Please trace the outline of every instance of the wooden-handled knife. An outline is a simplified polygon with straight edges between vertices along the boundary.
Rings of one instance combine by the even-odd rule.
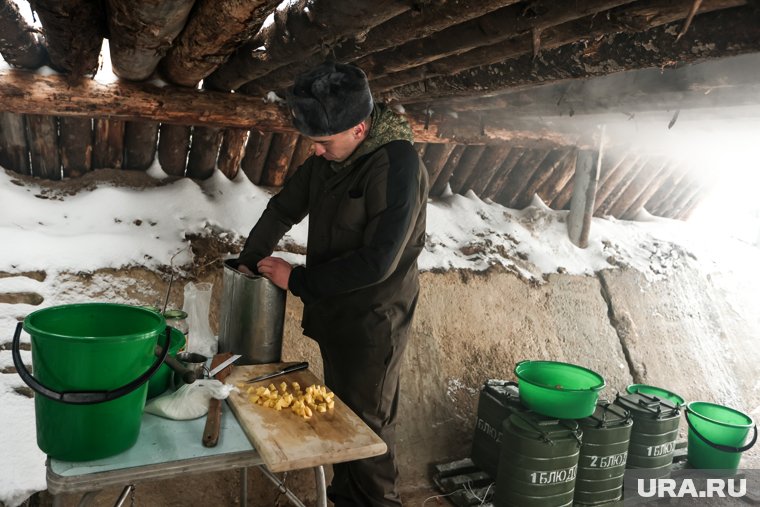
[[[212,447],[216,446],[218,441],[221,422],[221,418],[222,400],[212,398],[209,403],[209,409],[203,435],[202,442],[205,447]],[[233,353],[228,352],[216,354],[212,359],[211,366],[212,370],[226,360],[232,357]],[[224,383],[225,378],[230,374],[232,365],[230,364],[217,373],[214,377]]]

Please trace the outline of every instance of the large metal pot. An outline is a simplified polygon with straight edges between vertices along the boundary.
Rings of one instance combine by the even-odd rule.
[[[243,355],[236,364],[254,364],[279,362],[281,357],[286,295],[286,291],[279,288],[265,277],[246,275],[237,269],[238,259],[229,259],[224,262],[223,285],[220,314],[219,352],[230,352]]]

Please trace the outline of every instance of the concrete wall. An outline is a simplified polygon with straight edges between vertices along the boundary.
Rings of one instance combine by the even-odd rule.
[[[428,483],[430,464],[462,458],[469,454],[479,391],[486,378],[512,379],[515,362],[527,359],[552,359],[580,364],[603,374],[608,384],[602,395],[609,398],[632,382],[648,383],[669,389],[689,400],[706,400],[728,405],[759,417],[760,383],[758,379],[760,315],[755,306],[760,284],[729,273],[704,274],[695,264],[686,263],[667,277],[653,280],[633,270],[611,270],[587,277],[556,274],[540,285],[528,284],[507,271],[478,274],[460,272],[422,273],[422,289],[412,337],[403,363],[398,455],[404,490],[412,490]],[[322,369],[316,344],[300,333],[300,301],[288,297],[283,360],[309,360],[318,376]],[[192,482],[204,504],[226,503],[236,495],[239,482],[236,472],[209,475]],[[151,305],[166,287],[154,274],[145,272],[142,277],[153,293],[143,286],[139,293],[120,294],[119,272],[108,272],[115,282],[96,284],[114,288],[109,297],[140,299]],[[138,488],[138,499],[168,505],[179,485],[159,482]],[[312,473],[304,471],[291,474],[288,481],[306,500],[313,501]],[[203,279],[215,283],[211,326],[216,331],[221,278],[217,272]],[[69,281],[60,286],[86,291],[87,280]],[[259,474],[251,473],[251,489],[265,480]],[[263,495],[255,505],[272,505],[273,496]],[[760,454],[755,449],[745,456],[757,466]],[[172,299],[181,298],[181,282],[177,282]],[[134,270],[125,276],[141,278]],[[90,293],[95,299],[106,294]]]

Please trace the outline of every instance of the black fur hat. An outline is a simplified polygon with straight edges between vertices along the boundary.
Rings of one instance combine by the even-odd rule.
[[[331,62],[326,62],[297,77],[293,86],[288,90],[287,102],[292,114],[294,126],[303,134],[310,137],[330,136],[347,130],[359,123],[370,115],[374,106],[366,75],[361,69],[353,65]]]

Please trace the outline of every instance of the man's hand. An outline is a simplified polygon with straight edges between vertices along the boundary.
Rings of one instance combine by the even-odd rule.
[[[248,275],[249,276],[256,276],[254,272],[247,266],[243,264],[239,264],[237,267],[237,270],[244,274]]]
[[[257,265],[258,271],[264,276],[270,280],[277,286],[285,290],[288,290],[288,282],[293,267],[286,261],[280,258],[270,256],[259,261]]]

